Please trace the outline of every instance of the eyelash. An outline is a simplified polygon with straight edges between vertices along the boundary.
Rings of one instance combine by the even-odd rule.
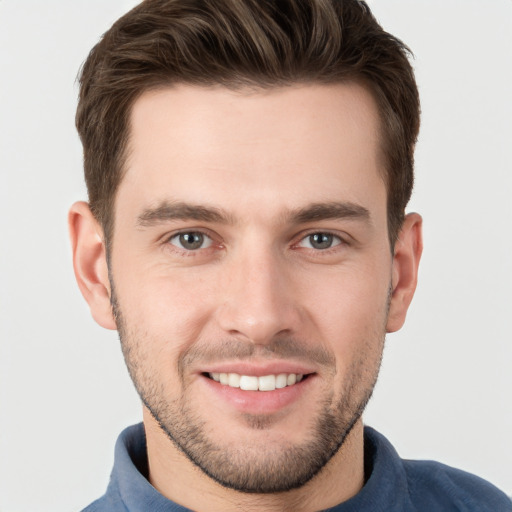
[[[190,229],[181,231],[173,234],[165,239],[166,246],[172,246],[172,249],[188,256],[197,256],[205,251],[222,248],[222,243],[215,243],[215,237],[210,233],[206,231],[198,229]],[[327,230],[315,230],[300,234],[300,238],[298,242],[292,244],[292,248],[302,249],[312,251],[317,254],[327,254],[340,248],[339,246],[346,246],[350,245],[344,237],[337,233]],[[208,243],[207,247],[198,247],[194,249],[189,249],[172,242],[175,239],[179,240],[182,235],[198,235],[205,238]],[[321,249],[313,247],[305,247],[300,245],[307,242],[315,235],[321,235],[333,238],[333,244],[328,247]]]
[[[184,230],[176,233],[174,233],[170,236],[166,238],[165,242],[167,246],[172,246],[173,250],[177,251],[188,256],[197,256],[199,252],[204,253],[207,249],[218,248],[222,247],[220,243],[215,244],[215,239],[210,233],[203,230],[195,229],[197,230],[192,229],[188,230]],[[207,247],[199,247],[195,249],[188,249],[184,247],[177,244],[172,243],[171,241],[185,235],[199,235],[209,241]]]
[[[301,236],[300,240],[293,247],[300,247],[320,253],[327,253],[334,250],[341,245],[347,245],[347,243],[343,237],[336,233],[329,231],[320,231],[312,231]],[[313,247],[305,247],[300,245],[309,241],[311,246],[311,238],[316,235],[321,235],[324,237],[331,237],[331,245],[322,249]]]

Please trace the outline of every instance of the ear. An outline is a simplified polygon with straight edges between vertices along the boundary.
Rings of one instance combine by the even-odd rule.
[[[103,236],[103,230],[94,217],[87,203],[83,202],[77,202],[71,207],[68,217],[69,232],[72,246],[74,272],[77,282],[82,294],[89,305],[92,316],[98,324],[107,329],[117,329],[110,302],[110,287],[105,246]]]
[[[407,312],[415,291],[417,283],[418,269],[423,247],[422,236],[422,219],[420,215],[415,213],[407,214],[395,246],[393,260],[392,277],[392,293],[386,329],[388,333],[394,332],[400,329],[404,324]]]

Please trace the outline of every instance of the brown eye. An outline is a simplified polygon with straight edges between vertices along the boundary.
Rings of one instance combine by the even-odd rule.
[[[211,238],[200,232],[183,232],[173,236],[169,241],[173,245],[181,249],[192,251],[206,248],[210,246],[212,242]]]

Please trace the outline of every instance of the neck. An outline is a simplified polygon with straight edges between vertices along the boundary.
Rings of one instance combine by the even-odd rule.
[[[359,492],[364,484],[364,453],[363,426],[361,418],[356,424],[337,453],[316,476],[302,487],[284,493],[262,494],[244,493],[223,487],[205,474],[190,461],[168,438],[148,411],[144,409],[144,423],[146,431],[149,469],[149,481],[162,495],[178,504],[199,512],[227,512],[259,510],[274,511],[312,512],[332,507],[349,499]]]

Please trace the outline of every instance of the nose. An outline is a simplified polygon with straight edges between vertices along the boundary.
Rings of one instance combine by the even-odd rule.
[[[292,334],[300,327],[300,311],[294,291],[293,274],[285,259],[269,250],[260,249],[248,251],[243,255],[233,257],[222,285],[222,300],[218,312],[218,320],[220,327],[224,332],[244,338],[255,344],[263,345],[271,342],[277,335]]]

